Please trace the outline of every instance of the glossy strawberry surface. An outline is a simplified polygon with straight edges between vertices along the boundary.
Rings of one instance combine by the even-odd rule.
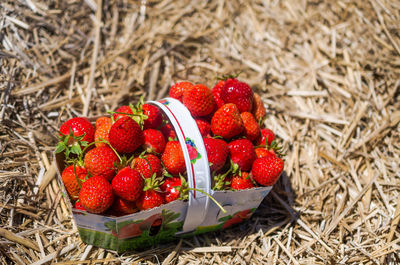
[[[70,165],[64,169],[61,175],[61,177],[68,194],[72,200],[77,200],[82,183],[88,178],[88,174],[87,170],[83,167],[82,167],[75,165]]]
[[[247,139],[239,139],[231,142],[228,145],[229,150],[232,161],[237,164],[242,171],[250,171],[253,163],[256,158],[256,153],[255,153],[253,144]]]
[[[113,178],[112,183],[112,188],[115,194],[119,197],[125,200],[130,201],[134,201],[138,199],[142,192],[144,185],[144,181],[140,174],[137,170],[129,168],[130,167],[125,167],[119,171],[117,175]]]
[[[216,106],[213,95],[211,91],[206,85],[198,84],[183,94],[183,103],[191,113],[193,116],[198,117],[206,116],[214,110]]]
[[[162,163],[163,161],[165,167],[170,174],[175,175],[182,174],[186,171],[186,167],[183,153],[182,148],[179,142],[177,141],[171,141],[167,142],[166,147],[162,156]]]
[[[133,152],[144,143],[143,133],[140,127],[136,121],[129,117],[125,116],[120,118],[111,126],[109,134],[109,141],[111,145],[117,152],[122,153],[131,153]]]
[[[82,139],[82,141],[86,141],[90,143],[94,141],[95,128],[94,127],[89,121],[87,118],[80,117],[77,117],[70,119],[61,125],[60,129],[60,133],[64,135],[68,135],[70,134],[70,130],[72,130],[73,135],[77,137],[80,136],[84,135]],[[69,141],[70,144],[73,141]]]
[[[244,125],[238,109],[234,104],[230,103],[224,105],[215,112],[212,118],[211,123],[211,129],[214,135],[221,136],[226,139],[229,139],[239,135],[244,131]]]
[[[105,211],[112,205],[114,198],[113,190],[110,184],[104,177],[100,176],[94,176],[89,179],[83,183],[81,190],[79,194],[79,200],[84,209],[85,209],[89,212],[94,213],[101,213]]]
[[[283,160],[279,158],[275,155],[259,158],[254,161],[251,172],[254,180],[259,184],[265,186],[269,186],[275,184],[279,178],[284,168],[284,164]]]
[[[110,180],[114,177],[116,173],[116,169],[115,165],[120,161],[117,156],[111,148],[107,146],[97,147],[89,151],[85,156],[84,161],[85,167],[89,173],[93,176],[102,176],[108,180]]]
[[[210,164],[210,168],[211,172],[218,171],[225,165],[229,152],[228,145],[224,140],[220,139],[208,138],[204,138],[203,141],[206,149],[207,155],[208,160]]]
[[[240,112],[251,112],[253,105],[253,92],[251,88],[247,83],[238,81],[237,79],[227,79],[221,91],[220,95],[222,100],[226,103],[231,103],[235,104],[238,108]]]

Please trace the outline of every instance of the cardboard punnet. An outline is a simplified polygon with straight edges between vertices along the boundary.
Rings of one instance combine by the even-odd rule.
[[[73,208],[61,179],[61,173],[65,167],[63,153],[55,154],[56,163],[58,172],[58,180],[68,203],[72,210],[73,217],[83,242],[100,247],[121,252],[148,247],[155,244],[174,240],[181,237],[185,237],[226,228],[249,218],[273,186],[261,187],[239,191],[215,191],[211,189],[211,176],[205,147],[201,135],[193,118],[184,105],[177,100],[170,98],[147,102],[157,106],[167,115],[175,130],[184,154],[187,172],[188,183],[190,188],[199,189],[209,194],[221,204],[227,212],[225,213],[204,194],[193,190],[189,191],[189,201],[178,200],[152,209],[118,217],[93,214]]]

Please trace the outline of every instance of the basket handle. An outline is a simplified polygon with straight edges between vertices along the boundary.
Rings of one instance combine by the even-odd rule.
[[[175,130],[178,139],[182,147],[182,149],[185,159],[189,187],[195,189],[199,189],[211,195],[211,181],[209,164],[206,151],[202,137],[195,121],[186,107],[178,100],[171,98],[166,98],[158,101],[151,101],[147,102],[157,106],[166,114]],[[183,227],[183,233],[189,232],[195,230],[205,219],[210,201],[209,197],[197,191],[189,190],[189,196],[188,207]]]

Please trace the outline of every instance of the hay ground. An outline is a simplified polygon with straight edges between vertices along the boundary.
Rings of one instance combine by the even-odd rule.
[[[41,264],[55,262],[62,264],[116,263],[171,264],[400,264],[399,222],[400,218],[400,152],[399,137],[400,105],[399,101],[400,73],[400,3],[394,0],[288,1],[196,1],[63,0],[8,0],[0,2],[0,227],[0,264]],[[57,141],[56,132],[61,123],[71,117],[81,115],[95,116],[124,103],[135,102],[142,94],[148,99],[164,98],[170,85],[179,80],[188,80],[213,86],[218,75],[241,72],[240,77],[261,94],[268,108],[267,126],[274,130],[283,142],[287,152],[284,175],[251,219],[236,229],[202,235],[176,243],[159,246],[147,251],[127,253],[119,256],[113,252],[81,243],[55,179],[52,152]]]

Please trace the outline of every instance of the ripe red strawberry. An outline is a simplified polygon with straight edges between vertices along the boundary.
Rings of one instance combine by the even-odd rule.
[[[106,117],[102,117],[98,119],[97,119],[96,123],[95,140],[96,141],[95,145],[98,147],[107,145],[106,143],[100,142],[100,138],[104,140],[109,141],[109,132],[111,128],[112,124],[112,122],[111,118]]]
[[[136,121],[129,117],[121,117],[112,125],[109,134],[109,141],[111,145],[117,152],[122,153],[131,153],[134,151],[144,143],[143,133],[140,127]]]
[[[235,190],[241,190],[248,189],[254,187],[254,185],[249,175],[249,173],[245,172],[241,172],[241,175],[234,175],[231,180],[231,188]]]
[[[148,189],[150,190],[143,191],[141,195],[136,202],[136,206],[141,210],[145,210],[157,207],[163,204],[164,203],[164,199],[163,194],[153,189]]]
[[[149,178],[154,174],[156,174],[156,177],[161,177],[163,172],[163,168],[160,159],[154,155],[150,154],[140,157],[134,159],[131,164],[131,167],[136,170],[145,178]]]
[[[197,125],[201,135],[204,137],[208,136],[211,131],[211,127],[209,123],[206,119],[202,118],[196,118],[195,121]]]
[[[250,171],[251,168],[253,163],[256,158],[256,153],[255,153],[253,145],[249,140],[245,139],[239,139],[233,141],[228,144],[228,146],[233,163],[237,164],[242,171]]]
[[[162,122],[162,114],[159,108],[151,104],[143,104],[142,106],[143,114],[147,116],[147,119],[144,120],[144,124],[143,128],[146,129],[157,129],[161,126]]]
[[[221,139],[205,138],[203,139],[207,154],[208,160],[210,164],[210,169],[212,172],[219,171],[225,164],[227,157],[229,153],[228,144],[223,140]]]
[[[93,176],[83,183],[81,190],[79,194],[79,200],[82,205],[88,212],[95,213],[101,213],[105,211],[112,205],[114,198],[112,187],[109,183],[104,177],[100,176]]]
[[[140,174],[137,170],[129,168],[130,167],[125,167],[119,171],[117,175],[113,178],[112,183],[112,188],[115,194],[121,198],[128,201],[134,201],[138,199],[142,192],[144,185],[144,181]]]
[[[275,135],[273,131],[269,129],[261,129],[261,137],[259,137],[257,144],[258,145],[263,145],[270,146],[275,139]]]
[[[168,141],[167,144],[161,159],[164,164],[165,167],[170,174],[174,175],[183,174],[186,170],[185,160],[184,157],[182,149],[180,143],[177,141]]]
[[[125,200],[119,197],[115,197],[114,202],[112,205],[111,209],[113,213],[119,216],[123,215],[130,214],[137,212],[138,210],[135,202]]]
[[[177,136],[176,137],[176,133],[173,127],[170,123],[167,123],[160,129],[166,140],[166,141],[170,141],[172,138],[172,140],[176,140]]]
[[[86,141],[90,143],[94,141],[94,137],[95,129],[93,125],[91,124],[87,118],[80,117],[76,117],[71,119],[70,119],[61,125],[60,129],[60,133],[63,135],[68,135],[70,134],[70,130],[72,130],[73,136],[77,137],[82,136],[83,136],[81,140],[82,141]],[[68,142],[68,144],[72,144],[74,141],[71,137]]]
[[[73,201],[77,200],[78,198],[82,183],[85,181],[88,176],[88,173],[86,169],[77,165],[70,165],[64,169],[61,175],[61,177],[68,194]]]
[[[231,104],[226,104],[217,110],[212,118],[211,123],[211,129],[214,134],[221,136],[226,139],[229,139],[239,135],[243,132],[244,128],[243,122],[238,109],[235,104],[229,103]]]
[[[146,152],[151,153],[162,154],[165,148],[166,142],[164,136],[161,131],[153,129],[147,129],[143,131],[144,138],[144,142],[143,147],[146,151]]]
[[[221,99],[226,103],[234,103],[238,108],[240,112],[249,112],[252,110],[253,98],[253,92],[251,88],[247,83],[241,82],[236,79],[227,79],[221,91]]]
[[[257,158],[266,157],[271,155],[275,155],[274,151],[273,150],[269,150],[265,148],[256,148],[255,150],[257,157]]]
[[[246,138],[253,142],[255,142],[260,136],[261,135],[260,128],[256,120],[253,115],[249,112],[242,112],[241,115],[245,129],[245,134]]]
[[[133,111],[131,107],[127,105],[124,105],[120,107],[114,112],[120,112],[118,113],[114,113],[113,116],[114,121],[115,121],[122,117],[129,116],[125,114],[133,114]],[[126,113],[124,114],[121,113]]]
[[[183,103],[188,109],[193,116],[198,117],[205,116],[213,112],[216,106],[215,104],[213,95],[210,89],[206,85],[198,84],[189,90],[184,92],[183,97]]]
[[[213,87],[212,92],[214,97],[214,101],[216,102],[218,108],[222,107],[225,103],[221,98],[221,91],[225,84],[225,80],[221,80]]]
[[[169,93],[169,97],[171,97],[180,100],[182,103],[182,98],[185,91],[190,90],[194,85],[190,82],[178,82],[171,87]]]
[[[74,207],[76,209],[86,211],[85,207],[84,209],[83,207],[79,200],[75,202]]]
[[[93,176],[103,176],[106,180],[111,180],[115,174],[116,170],[115,166],[119,161],[119,159],[112,149],[107,146],[102,147],[97,147],[89,151],[85,156],[84,161],[85,167],[89,173]]]
[[[168,203],[178,199],[180,195],[180,192],[178,188],[177,190],[177,187],[181,187],[181,181],[180,177],[166,177],[163,184],[161,185],[161,189],[164,194],[164,198],[166,203]]]
[[[107,124],[112,123],[112,122],[111,118],[107,117],[100,117],[96,119],[95,127],[97,128],[104,125],[105,123]]]
[[[284,168],[284,164],[283,160],[279,158],[275,155],[259,158],[254,161],[251,172],[254,180],[261,185],[266,186],[274,185],[279,178]]]
[[[255,93],[254,92],[253,103],[253,107],[252,112],[255,117],[257,122],[261,122],[265,119],[266,115],[266,110],[264,105],[259,94]]]

